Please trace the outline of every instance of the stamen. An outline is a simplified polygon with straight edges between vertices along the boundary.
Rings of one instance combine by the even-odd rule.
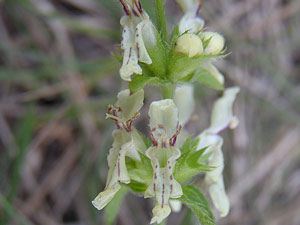
[[[182,128],[182,125],[179,125],[179,127],[176,132],[169,140],[169,142],[170,146],[174,146],[176,142],[177,138],[177,137],[179,134]]]
[[[134,4],[138,10],[142,15],[143,11],[141,4],[139,0],[134,0]]]
[[[132,118],[125,122],[125,126],[124,126],[127,132],[130,132],[132,129],[131,128],[133,120],[134,120],[140,117],[140,113],[138,111]]]
[[[156,129],[157,128],[152,128],[154,129],[150,130],[150,137],[152,141],[152,145],[155,147],[159,146],[158,145],[158,143],[154,137],[152,131],[153,133]]]
[[[137,17],[140,17],[139,13],[133,8],[132,9],[133,14]]]
[[[126,2],[123,1],[125,0],[120,0],[121,4],[123,5],[123,9],[125,13],[129,16],[130,16],[130,10]]]

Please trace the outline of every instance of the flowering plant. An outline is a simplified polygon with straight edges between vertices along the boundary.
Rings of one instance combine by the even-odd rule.
[[[201,223],[207,225],[216,224],[208,202],[200,189],[192,185],[188,185],[191,178],[199,174],[204,174],[203,179],[213,204],[222,217],[229,213],[229,201],[225,191],[222,172],[224,167],[222,148],[223,140],[219,133],[227,128],[233,129],[238,125],[238,121],[232,112],[232,106],[240,88],[234,87],[224,89],[224,77],[213,64],[216,59],[224,56],[225,41],[222,35],[204,30],[204,22],[198,15],[202,1],[196,0],[176,0],[184,14],[178,25],[174,29],[169,39],[166,31],[163,0],[154,0],[157,16],[157,28],[153,23],[141,5],[140,0],[120,0],[123,6],[125,14],[121,19],[121,24],[123,28],[121,47],[123,58],[120,73],[121,78],[129,83],[129,88],[118,93],[116,104],[109,106],[106,117],[114,121],[117,127],[112,133],[113,143],[107,158],[108,166],[108,175],[105,189],[92,202],[95,207],[100,210],[115,199],[116,194],[123,188],[129,188],[135,192],[143,194],[145,198],[154,198],[155,205],[152,211],[153,217],[150,223],[161,223],[171,212],[180,210],[181,202],[189,206],[198,217]],[[195,103],[193,91],[193,82],[199,82],[212,88],[223,91],[223,96],[215,102],[212,110],[210,126],[192,140],[185,126],[193,112]],[[149,109],[149,129],[151,144],[133,125],[133,121],[140,116],[140,110],[143,106],[144,96],[143,87],[148,84],[159,85],[162,90],[162,100],[151,102]]]

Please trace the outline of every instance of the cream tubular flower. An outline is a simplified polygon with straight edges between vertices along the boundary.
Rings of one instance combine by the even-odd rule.
[[[194,88],[192,84],[187,84],[189,83],[181,85],[177,87],[176,87],[174,95],[174,102],[177,107],[178,111],[179,123],[183,126],[187,123],[191,116],[194,110],[195,105],[194,94]]]
[[[125,156],[133,158],[135,160],[140,161],[139,151],[145,151],[146,146],[135,128],[132,127],[132,121],[139,116],[139,111],[143,104],[144,94],[142,90],[131,95],[130,96],[129,90],[123,90],[118,95],[118,100],[115,106],[109,106],[107,117],[115,121],[117,126],[117,129],[113,131],[113,143],[107,158],[108,166],[108,175],[105,190],[99,194],[91,203],[99,210],[105,207],[112,199],[117,192],[121,187],[119,183],[130,183],[130,177],[129,177],[125,162]]]
[[[130,81],[133,74],[142,74],[142,70],[138,63],[138,61],[148,64],[153,63],[147,51],[147,47],[152,47],[156,45],[156,30],[154,26],[150,20],[147,14],[142,8],[139,0],[135,0],[131,1],[120,0],[123,5],[124,10],[126,14],[121,18],[120,22],[123,28],[121,47],[123,54],[123,61],[122,66],[120,70],[120,75],[122,79],[126,81]]]
[[[174,102],[176,105],[178,109],[179,125],[180,123],[183,127],[177,138],[176,144],[175,146],[180,148],[184,143],[185,141],[190,135],[184,127],[185,125],[189,120],[194,110],[195,106],[194,92],[194,88],[192,84],[187,83],[176,87],[174,94]]]
[[[213,107],[210,127],[202,132],[199,136],[200,140],[198,146],[199,150],[207,146],[206,153],[212,154],[208,161],[208,165],[215,168],[211,171],[207,172],[205,178],[205,182],[208,186],[210,195],[214,205],[219,212],[221,216],[226,216],[228,213],[230,208],[230,204],[227,196],[225,191],[222,172],[224,168],[224,162],[222,150],[223,138],[217,134],[219,133],[228,127],[233,129],[237,126],[238,122],[237,118],[233,115],[232,108],[234,101],[236,96],[239,91],[239,87],[235,87],[225,90],[223,95],[220,99],[216,101]]]
[[[209,126],[208,131],[210,133],[214,133],[216,134],[222,131],[228,127],[232,129],[233,129],[238,125],[238,121],[237,117],[233,115],[232,109],[235,98],[239,91],[239,87],[233,87],[225,90],[223,96],[215,102],[212,111],[210,128]]]
[[[177,0],[178,3],[180,7],[184,13],[184,15],[181,20],[179,24],[179,33],[183,33],[187,31],[193,33],[195,33],[201,30],[204,26],[204,20],[197,16],[201,7],[201,1],[199,0]]]
[[[160,101],[152,102],[149,109],[151,136],[153,144],[146,152],[147,157],[150,158],[154,173],[153,180],[145,192],[145,197],[155,197],[155,206],[153,210],[153,217],[150,223],[159,223],[169,215],[171,211],[169,203],[169,198],[179,198],[182,194],[182,189],[180,184],[173,178],[173,173],[176,161],[181,155],[180,150],[174,146],[176,141],[177,136],[180,131],[181,126],[178,126],[178,110],[172,99],[166,99]]]

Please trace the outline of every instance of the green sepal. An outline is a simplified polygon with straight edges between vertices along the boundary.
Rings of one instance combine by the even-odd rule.
[[[158,77],[148,76],[143,74],[141,75],[134,75],[132,78],[132,79],[129,84],[129,87],[132,92],[135,92],[143,88],[148,84],[152,84],[156,85],[161,84],[164,82]]]
[[[128,184],[124,184],[127,186],[133,191],[137,193],[144,193],[146,191],[147,187],[147,185],[143,183],[133,180],[130,180],[132,181]]]
[[[182,183],[186,181],[203,171],[208,171],[212,169],[212,167],[210,167],[204,164],[198,162],[202,162],[204,163],[208,160],[207,154],[203,154],[205,150],[205,148],[200,150],[197,149],[197,144],[198,146],[199,139],[192,140],[190,136],[185,142],[182,147],[181,150],[181,156],[177,161],[175,166],[174,175],[175,179],[180,183]],[[205,156],[206,160],[204,161],[203,159]]]
[[[200,190],[195,187],[191,185],[182,186],[183,194],[180,198],[176,199],[179,200],[189,207],[198,218],[201,224],[206,225],[216,225],[216,223],[212,212],[211,211],[210,206],[207,200]]]
[[[155,47],[150,48],[152,47],[145,46],[147,47],[147,51],[152,61],[152,63],[150,64],[144,64],[144,66],[148,68],[154,75],[163,79],[165,79],[166,75],[167,56],[166,51],[166,47],[163,43],[160,35],[156,29],[156,43]],[[144,70],[143,68],[143,72],[144,74]]]
[[[170,37],[170,48],[174,46],[176,42],[176,41],[180,35],[179,29],[179,25],[177,25],[173,30]]]
[[[150,159],[144,154],[140,152],[139,153],[139,154],[141,161],[136,161],[128,157],[126,157],[126,165],[129,175],[131,181],[134,180],[137,182],[146,184],[147,185],[152,181],[153,175],[153,171]]]
[[[205,38],[201,38],[203,45],[204,50],[205,49],[211,40],[213,38],[211,37],[206,40],[203,39]]]
[[[122,51],[120,46],[118,46],[112,53],[112,55],[118,62],[122,64],[123,58]]]
[[[186,161],[188,166],[194,169],[196,168],[197,169],[203,171],[209,171],[214,168],[213,167],[203,164],[199,163],[199,159],[201,159],[203,154],[207,148],[207,147],[204,148],[199,150],[195,152],[190,153],[188,156]]]
[[[109,225],[113,225],[116,218],[118,214],[121,203],[128,191],[128,187],[127,187],[124,185],[122,185],[120,190],[118,191],[110,202],[105,208],[105,211],[107,223]]]
[[[142,133],[140,134],[146,146],[146,150],[147,149],[152,146],[152,142],[150,138],[148,138]]]
[[[200,82],[201,83],[214,89],[219,90],[223,90],[224,88],[223,84],[214,77],[208,70],[201,67],[202,68],[197,69],[193,76],[193,79]]]
[[[177,81],[193,73],[199,68],[200,64],[209,59],[221,57],[220,55],[202,55],[194,57],[189,57],[185,55],[172,51],[172,52],[169,59],[168,68],[167,72],[169,81],[170,80]]]

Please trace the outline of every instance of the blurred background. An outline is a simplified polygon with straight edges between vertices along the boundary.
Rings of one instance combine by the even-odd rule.
[[[105,213],[92,207],[91,201],[105,186],[107,168],[106,157],[112,141],[111,134],[115,123],[104,119],[107,105],[115,102],[118,91],[128,86],[120,78],[118,72],[120,65],[112,55],[120,43],[121,28],[118,22],[123,13],[118,0],[0,0],[0,224],[82,225],[107,224]],[[300,22],[300,0],[205,0],[200,13],[210,30],[222,33],[226,37],[229,56],[218,62],[218,66],[226,78],[226,87],[237,85],[242,88],[235,105],[235,112],[240,121],[239,127],[233,131],[224,131],[225,181],[232,205],[228,218],[217,218],[218,225],[300,225]],[[153,202],[129,193],[122,204],[116,225],[140,225],[149,224]],[[199,85],[196,92],[197,104],[193,121],[188,124],[188,129],[195,135],[208,126],[212,104],[221,93]],[[167,0],[166,14],[170,32],[182,15],[174,0]],[[180,213],[172,214],[167,224],[182,225],[198,224],[185,207]],[[159,89],[148,87],[146,91],[146,106],[152,97],[159,96]],[[154,14],[152,0],[142,0],[142,5],[153,19]],[[138,120],[136,125],[147,134],[147,116]]]

